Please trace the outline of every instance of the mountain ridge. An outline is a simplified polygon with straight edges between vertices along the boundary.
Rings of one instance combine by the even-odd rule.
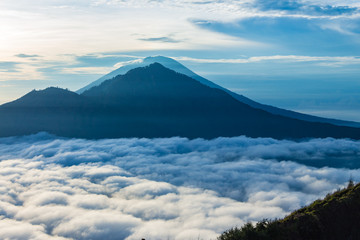
[[[80,94],[87,90],[91,88],[99,85],[103,82],[110,79],[120,75],[126,74],[129,70],[139,67],[147,66],[153,63],[157,62],[170,69],[188,76],[194,79],[207,86],[220,89],[228,93],[237,100],[250,106],[254,108],[260,109],[268,112],[274,114],[291,118],[313,122],[319,122],[328,123],[340,126],[356,127],[360,128],[360,122],[349,121],[327,118],[320,117],[302,113],[297,112],[290,110],[280,108],[273,106],[260,103],[250,99],[240,94],[238,94],[227,89],[198,75],[177,61],[171,58],[160,56],[156,56],[154,57],[149,57],[145,58],[140,62],[135,63],[123,66],[107,74],[95,81],[76,91],[76,92]]]
[[[65,105],[74,104],[74,98],[81,101],[82,97],[78,94],[69,90],[56,87],[49,87],[43,90],[33,90],[18,99],[8,103],[1,105],[1,107],[15,106],[17,105],[23,107],[32,107],[41,104],[44,106],[53,107],[59,106],[58,107]]]
[[[142,137],[152,138],[178,136],[192,138],[204,138],[229,137],[243,135],[251,137],[269,137],[281,139],[287,138],[292,139],[319,137],[351,138],[360,139],[360,129],[355,128],[335,126],[327,123],[313,123],[275,115],[240,102],[223,90],[209,87],[185,75],[167,68],[158,63],[154,63],[146,67],[142,67],[131,70],[127,74],[118,76],[86,91],[80,95],[63,89],[51,88],[41,91],[33,91],[18,100],[8,104],[0,106],[0,136],[22,135],[46,131],[53,134],[66,137],[97,138]],[[56,108],[48,105],[52,102],[57,102]],[[33,99],[41,99],[43,95],[48,97],[38,102]],[[36,103],[37,105],[31,104],[30,108],[28,102]],[[33,98],[25,101],[29,96]],[[54,96],[61,96],[54,100]]]

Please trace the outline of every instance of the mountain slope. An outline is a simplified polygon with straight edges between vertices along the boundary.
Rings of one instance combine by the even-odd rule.
[[[272,221],[266,221],[258,222],[255,228],[251,224],[247,224],[240,229],[236,228],[224,232],[217,240],[248,240],[252,239],[261,240],[285,240],[289,239],[296,240],[327,240],[360,239],[360,183],[355,186],[349,185],[347,189],[340,190],[328,196],[322,200],[317,200],[310,205],[294,212],[283,219]]]
[[[44,131],[62,136],[79,136],[86,130],[82,128],[81,123],[85,113],[90,111],[94,105],[94,104],[87,99],[73,92],[59,88],[50,87],[44,90],[37,91],[33,90],[24,96],[12,102],[0,106],[0,137],[11,136],[15,136],[32,134]]]
[[[34,90],[28,93],[22,97],[12,102],[2,105],[2,107],[33,107],[66,107],[64,106],[72,107],[79,106],[80,103],[85,101],[81,96],[75,93],[68,90],[63,89],[54,87],[50,87],[40,91]]]
[[[170,58],[165,57],[161,56],[157,56],[155,57],[148,57],[138,62],[123,66],[107,74],[95,81],[76,91],[79,94],[81,94],[87,90],[91,89],[93,87],[98,86],[103,82],[107,80],[111,79],[119,75],[124,75],[129,71],[136,68],[140,67],[144,67],[154,63],[159,63],[165,67],[188,76],[208,86],[216,88],[221,88],[221,87],[212,82],[207,80],[196,74],[178,62]]]
[[[127,65],[119,68],[106,75],[84,87],[78,90],[77,93],[81,94],[85,91],[90,89],[93,87],[98,86],[103,82],[119,75],[124,75],[130,70],[139,67],[149,66],[151,64],[156,62],[162,65],[179,73],[181,73],[190,77],[209,87],[214,88],[220,89],[226,92],[239,101],[248,105],[254,108],[260,109],[268,112],[274,114],[301,120],[313,122],[319,122],[328,123],[340,126],[359,127],[360,129],[360,123],[356,122],[339,120],[334,119],[324,118],[314,116],[300,113],[275,107],[268,105],[262,104],[252,100],[242,95],[235,93],[216,84],[198,75],[190,70],[180,63],[173,59],[161,56],[154,57],[148,57],[139,62]]]
[[[0,136],[22,135],[44,131],[62,136],[71,137],[97,138],[138,137],[166,137],[179,136],[191,138],[213,138],[222,136],[227,137],[245,135],[252,137],[294,138],[321,137],[349,138],[360,139],[360,129],[347,127],[341,127],[328,124],[307,122],[271,114],[265,111],[253,108],[236,100],[227,93],[219,89],[208,87],[189,77],[164,67],[160,64],[154,63],[147,67],[132,69],[127,74],[118,76],[86,91],[80,95],[62,89],[52,88],[41,91],[33,91],[17,101],[0,106]]]
[[[237,101],[224,91],[218,89],[205,86],[185,75],[177,73],[155,62],[148,67],[131,70],[125,75],[118,76],[84,92],[82,95],[100,103],[105,106],[111,106],[119,112],[125,112],[129,115],[137,116],[138,129],[144,126],[151,126],[151,129],[144,129],[148,137],[171,136],[177,136],[213,138],[220,136],[230,136],[245,135],[255,137],[296,138],[311,137],[323,137],[330,136],[359,138],[360,130],[344,127],[336,127],[328,124],[310,123],[274,115],[251,107]]]

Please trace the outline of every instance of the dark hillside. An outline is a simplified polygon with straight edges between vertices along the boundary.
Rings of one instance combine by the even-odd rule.
[[[85,103],[85,99],[77,94],[68,90],[60,88],[54,87],[50,87],[43,90],[34,90],[28,93],[22,97],[12,102],[7,103],[1,106],[3,108],[23,108],[40,107],[45,108],[62,107],[78,107]]]
[[[351,185],[347,188],[328,195],[322,200],[317,200],[310,205],[298,210],[281,220],[269,221],[265,220],[256,224],[255,228],[249,223],[245,225],[240,229],[236,228],[231,229],[223,233],[217,240],[286,240],[290,239],[295,240],[341,240],[345,239],[352,240],[356,240],[360,239],[360,183],[355,186]]]

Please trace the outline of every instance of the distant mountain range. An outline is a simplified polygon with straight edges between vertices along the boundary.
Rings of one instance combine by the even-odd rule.
[[[244,135],[251,137],[296,138],[327,137],[360,139],[360,128],[333,125],[333,120],[319,118],[323,122],[306,121],[274,112],[275,108],[254,102],[240,95],[235,94],[197,75],[172,59],[162,57],[146,58],[140,65],[123,67],[94,82],[75,93],[67,90],[52,87],[39,91],[33,91],[14,101],[0,106],[0,136],[26,135],[43,131],[66,137],[96,138],[141,137],[166,137],[179,136],[191,138],[213,138],[222,136],[226,137]],[[353,124],[348,122],[338,121],[344,125]],[[288,113],[289,111],[281,109],[278,111]],[[314,120],[314,116],[303,115]],[[261,107],[253,107],[254,104]]]

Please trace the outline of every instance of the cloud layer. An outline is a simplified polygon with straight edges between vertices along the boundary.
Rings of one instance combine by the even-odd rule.
[[[200,139],[190,140],[182,138],[158,139],[113,139],[93,141],[89,140],[57,138],[46,134],[38,134],[33,136],[0,139],[0,223],[0,238],[24,239],[213,239],[226,228],[261,219],[280,217],[346,184],[351,176],[356,182],[360,180],[360,172],[358,168],[360,157],[360,142],[351,140],[315,139],[301,142],[281,141],[270,139],[255,139],[243,137],[214,139],[209,141]],[[317,168],[295,162],[321,166]],[[357,167],[352,170],[343,168],[348,166]],[[332,165],[342,168],[332,168],[325,165]]]

